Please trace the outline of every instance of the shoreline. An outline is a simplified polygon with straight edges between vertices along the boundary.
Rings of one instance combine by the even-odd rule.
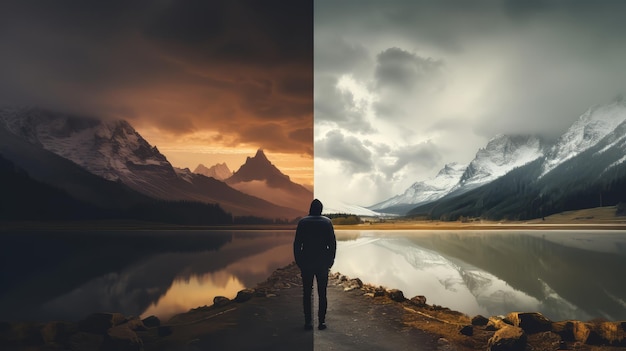
[[[255,287],[242,290],[234,298],[216,297],[211,305],[198,307],[172,317],[164,323],[152,315],[142,320],[136,317],[126,317],[118,313],[95,313],[76,323],[56,321],[45,323],[0,322],[0,348],[7,350],[19,350],[26,346],[33,350],[69,349],[74,350],[143,350],[200,349],[216,343],[225,346],[237,344],[242,350],[276,344],[278,336],[281,345],[314,349],[312,334],[304,334],[301,329],[301,287],[298,267],[294,263],[276,270],[265,280]],[[330,331],[316,332],[315,337],[326,346],[332,348],[356,342],[380,342],[379,338],[371,341],[373,329],[389,337],[390,349],[403,349],[402,343],[418,338],[430,350],[520,350],[529,347],[536,350],[617,350],[626,348],[626,322],[596,319],[589,321],[551,321],[537,312],[512,312],[504,316],[471,316],[442,306],[428,305],[426,296],[405,297],[402,291],[364,283],[358,278],[350,278],[338,272],[329,273],[329,313],[327,317]],[[341,309],[350,306],[347,312]],[[274,331],[267,333],[268,328]]]

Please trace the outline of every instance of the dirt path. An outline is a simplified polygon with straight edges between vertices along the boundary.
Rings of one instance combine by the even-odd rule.
[[[371,298],[362,296],[363,292],[359,288],[345,293],[342,285],[328,287],[329,306],[326,321],[329,328],[322,331],[314,330],[314,350],[321,350],[421,350],[436,350],[437,338],[412,328],[407,328],[402,322],[402,309],[396,304],[379,304],[362,300]]]
[[[272,292],[265,297],[254,297],[243,303],[232,302],[221,307],[203,307],[175,317],[167,323],[171,331],[171,336],[158,336],[155,330],[142,332],[140,336],[143,340],[145,350],[187,350],[192,351],[214,349],[249,350],[435,350],[437,338],[418,330],[405,327],[402,322],[402,309],[397,304],[368,302],[359,288],[348,292],[332,278],[329,282],[328,293],[329,305],[326,321],[329,329],[321,330],[305,331],[303,327],[303,315],[301,303],[301,286],[293,276],[293,272],[284,272],[285,277],[292,277],[287,287]],[[318,310],[316,296],[314,310]]]

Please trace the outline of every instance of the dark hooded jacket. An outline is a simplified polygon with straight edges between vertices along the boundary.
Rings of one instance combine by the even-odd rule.
[[[309,216],[302,218],[299,222],[296,231],[293,247],[296,264],[302,269],[312,270],[323,269],[329,269],[334,263],[336,251],[336,239],[333,226],[330,219],[321,215],[322,209],[322,205],[320,201],[316,199],[311,203]]]

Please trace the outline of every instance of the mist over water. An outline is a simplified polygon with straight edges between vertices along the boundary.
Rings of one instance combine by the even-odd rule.
[[[613,320],[626,320],[626,283],[621,278],[626,262],[626,234],[619,231],[550,231],[546,232],[522,231],[483,232],[473,231],[371,231],[353,232],[339,232],[338,255],[334,270],[352,277],[359,277],[365,282],[401,289],[407,298],[419,295],[426,296],[429,304],[437,304],[472,315],[481,314],[487,316],[504,314],[514,311],[539,311],[554,320],[578,319],[585,320],[601,317]]]

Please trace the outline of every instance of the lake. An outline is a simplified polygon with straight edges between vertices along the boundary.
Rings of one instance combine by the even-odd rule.
[[[212,304],[214,296],[234,297],[238,291],[264,280],[277,268],[292,262],[293,231],[216,231],[182,230],[132,231],[91,231],[0,232],[0,262],[3,266],[0,290],[0,320],[78,320],[95,311],[117,312],[145,317],[153,314],[165,319],[195,307]],[[514,311],[540,311],[553,320],[576,319],[587,320],[598,317],[614,320],[626,320],[626,282],[622,276],[626,265],[626,234],[622,231],[337,231],[338,253],[333,270],[374,284],[402,290],[406,297],[425,295],[429,304],[441,305],[472,315],[496,315]]]

